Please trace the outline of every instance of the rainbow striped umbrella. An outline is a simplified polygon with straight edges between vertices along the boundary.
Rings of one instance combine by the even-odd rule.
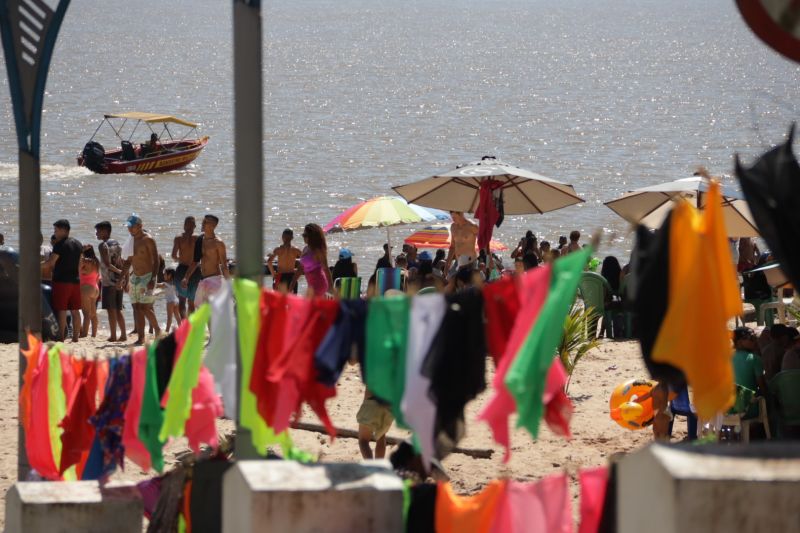
[[[395,196],[381,196],[360,203],[348,209],[328,222],[323,228],[324,232],[345,231],[376,227],[386,227],[394,225],[409,223],[441,221],[449,220],[450,216],[447,212],[436,209],[426,208],[413,204],[409,204],[403,198]]]
[[[443,225],[431,226],[415,232],[410,236],[404,240],[405,243],[410,244],[422,249],[428,248],[431,249],[449,249],[451,245],[449,225]],[[508,248],[503,244],[494,240],[490,240],[490,252],[506,251]]]

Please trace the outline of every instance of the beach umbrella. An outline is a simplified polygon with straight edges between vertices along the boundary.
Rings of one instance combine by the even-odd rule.
[[[704,208],[710,181],[702,177],[695,176],[633,190],[614,200],[604,203],[614,212],[632,224],[641,224],[649,228],[659,228],[677,199],[683,198],[699,209]],[[723,203],[723,214],[728,237],[755,237],[759,234],[749,208],[740,191],[730,187],[722,187]]]
[[[391,242],[390,226],[402,224],[451,220],[449,214],[437,209],[430,209],[417,205],[410,204],[400,197],[394,196],[382,196],[364,201],[349,208],[328,222],[323,228],[326,233],[340,231],[346,231],[378,227],[387,227],[387,241]]]
[[[478,207],[479,195],[482,182],[492,180],[499,182],[503,195],[503,213],[507,215],[540,214],[583,202],[572,186],[502,162],[493,157],[485,156],[482,160],[459,166],[451,171],[435,175],[413,183],[393,187],[394,190],[409,202],[432,208],[469,213],[474,213]]]
[[[411,244],[420,249],[446,249],[450,248],[451,244],[449,224],[441,225],[430,226],[415,232],[404,240],[404,243]],[[491,252],[505,251],[509,248],[501,243],[495,240],[491,240],[489,247]]]

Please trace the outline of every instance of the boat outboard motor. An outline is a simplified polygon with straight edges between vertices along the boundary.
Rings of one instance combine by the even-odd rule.
[[[100,143],[93,141],[88,141],[86,144],[82,152],[83,161],[83,165],[90,170],[98,173],[105,170],[105,152],[104,148]]]

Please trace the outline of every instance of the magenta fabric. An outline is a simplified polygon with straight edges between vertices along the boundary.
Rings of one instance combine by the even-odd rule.
[[[580,525],[578,533],[596,533],[599,527],[605,500],[605,496],[608,478],[608,471],[607,467],[597,467],[593,468],[584,469],[579,472],[579,480],[581,493],[580,502]]]
[[[574,529],[572,517],[568,478],[565,472],[549,476],[533,483],[508,482],[506,490],[497,506],[495,519],[490,533],[573,533]]]
[[[545,407],[544,418],[548,426],[555,434],[563,436],[570,440],[571,434],[569,425],[574,409],[570,399],[564,391],[567,381],[567,374],[559,358],[555,357],[547,374],[545,388],[542,400]]]
[[[493,232],[494,226],[499,218],[500,214],[497,209],[493,198],[492,191],[503,186],[502,182],[490,179],[481,181],[479,192],[479,203],[474,213],[475,218],[479,220],[479,230],[477,240],[479,250],[488,249]]]
[[[522,303],[505,350],[495,374],[493,381],[494,394],[480,413],[477,419],[486,421],[489,426],[495,440],[505,448],[504,463],[510,459],[510,434],[508,424],[508,418],[516,409],[516,404],[505,384],[505,377],[519,350],[533,326],[548,294],[552,269],[550,265],[530,270],[520,277],[518,289],[519,299]]]
[[[123,428],[122,441],[125,451],[125,456],[145,471],[149,471],[152,466],[150,453],[139,439],[138,434],[147,366],[147,350],[142,346],[133,352],[131,358],[132,369],[131,386],[131,391],[124,415],[125,419]]]
[[[223,408],[221,399],[215,390],[213,376],[204,365],[200,370],[198,384],[192,391],[192,406],[189,418],[186,423],[185,432],[190,448],[196,453],[200,453],[200,444],[207,444],[215,450],[218,446],[218,440],[215,422],[217,417],[223,416]]]

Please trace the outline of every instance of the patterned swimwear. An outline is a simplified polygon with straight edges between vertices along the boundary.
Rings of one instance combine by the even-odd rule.
[[[137,275],[132,273],[130,277],[131,286],[129,296],[130,294],[131,303],[136,304],[151,304],[156,300],[152,289],[148,289],[148,285],[152,278],[152,273],[148,273],[142,276]]]
[[[131,359],[130,355],[125,355],[118,358],[109,360],[109,376],[103,400],[95,415],[89,419],[96,429],[97,439],[102,450],[103,460],[102,475],[106,476],[112,473],[118,465],[123,468],[124,452],[124,447],[122,443],[122,434],[124,423],[124,415],[130,395],[132,375]]]

